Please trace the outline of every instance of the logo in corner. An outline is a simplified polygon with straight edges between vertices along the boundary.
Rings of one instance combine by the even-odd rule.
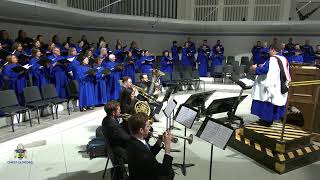
[[[17,149],[15,151],[15,158],[21,160],[27,157],[26,155],[27,151],[27,149],[26,151],[23,145],[24,144],[19,143],[21,144],[18,144]]]

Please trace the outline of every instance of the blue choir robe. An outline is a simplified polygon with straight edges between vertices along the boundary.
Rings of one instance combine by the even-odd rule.
[[[101,73],[105,68],[100,65],[96,66],[93,68],[97,69],[95,84],[94,84],[95,86],[94,91],[95,89],[96,104],[99,105],[106,104],[108,100],[107,92],[106,81],[106,76],[105,76]]]
[[[176,46],[172,46],[171,49],[172,57],[174,61],[178,61],[179,59],[178,47]]]
[[[64,59],[64,57],[60,56],[55,57],[54,55],[50,55],[48,58],[49,59],[53,62],[51,62],[51,67],[50,72],[53,79],[53,83],[55,84],[57,93],[60,98],[65,98],[67,97],[66,88],[68,81],[67,71],[67,67],[63,67],[62,65],[58,64],[56,64],[54,67],[53,64],[57,63],[59,63],[59,61]]]
[[[109,68],[110,69],[112,73],[107,77],[107,91],[108,101],[113,100],[117,100],[119,99],[119,95],[121,90],[121,87],[119,82],[120,78],[120,72],[116,67],[116,65],[119,63],[110,61],[107,63],[105,68]]]
[[[261,48],[258,53],[254,62],[254,64],[264,64],[269,58],[269,48]]]
[[[140,49],[138,48],[133,48],[131,47],[127,50],[130,51],[132,53],[132,57],[135,59],[139,60],[141,58],[141,54],[140,54],[136,51],[133,49]]]
[[[290,60],[289,61],[290,63],[294,63],[303,64],[304,62],[304,58],[302,54],[297,54],[299,55],[295,55],[291,56]]]
[[[125,51],[122,49],[115,49],[113,53],[116,57],[116,58],[119,63],[123,63],[126,57],[124,53]]]
[[[313,47],[310,45],[305,45],[302,47],[303,57],[303,62],[306,63],[313,63],[315,59]]]
[[[252,91],[252,98],[253,100],[251,109],[251,113],[259,117],[261,122],[262,121],[270,123],[274,121],[280,120],[284,115],[285,110],[285,106],[287,99],[288,93],[283,94],[281,93],[280,72],[279,66],[276,57],[272,57],[264,63],[262,67],[257,66],[256,71],[256,77],[254,85]],[[289,70],[289,64],[286,58],[280,54],[276,55],[279,57],[283,64],[286,76],[288,81],[291,81]]]
[[[258,58],[260,50],[262,47],[260,46],[254,46],[251,51],[252,52],[253,62],[257,62],[258,61],[257,57]]]
[[[290,52],[286,49],[283,49],[281,52],[282,55],[287,58],[288,62],[291,62],[291,58],[292,56]]]
[[[224,53],[224,49],[223,45],[214,45],[212,49],[217,49],[215,48],[220,47],[220,51],[223,55]]]
[[[77,44],[75,48],[76,48],[77,53],[81,53],[82,49],[83,48],[78,45]]]
[[[42,66],[36,62],[40,61],[39,60],[38,58],[32,57],[29,63],[29,64],[33,66],[29,67],[31,68],[31,73],[33,81],[33,85],[39,87],[40,91],[42,90],[42,86],[43,87],[49,83],[49,69],[46,67]]]
[[[68,66],[67,69],[68,74],[71,70],[72,74],[72,76],[69,76],[71,80],[75,80],[77,79],[76,75],[77,76],[76,70],[77,72],[77,67],[81,65],[79,61],[77,60],[77,56],[68,56],[65,58],[71,62]]]
[[[199,65],[198,64],[198,68],[199,76],[202,77],[207,77],[207,72],[209,59],[210,53],[209,54],[205,52],[204,52],[202,48],[199,48],[198,50],[198,54],[197,61]]]
[[[124,64],[124,69],[125,73],[124,74],[125,76],[129,76],[132,80],[133,83],[135,83],[135,76],[134,78],[135,70],[135,59],[126,57]]]
[[[170,75],[170,79],[172,79],[173,65],[173,60],[174,62],[173,58],[172,58],[169,56],[162,56],[160,62],[161,60],[161,71],[167,73],[171,74]]]
[[[77,75],[76,75],[78,83],[79,83],[79,108],[90,107],[95,106],[96,104],[96,100],[94,86],[94,78],[93,76],[89,76],[85,73],[91,68],[87,65],[79,65],[81,66],[77,66],[76,71]]]
[[[215,66],[218,65],[223,65],[223,62],[224,56],[222,52],[216,52],[216,49],[212,49],[212,58],[211,67],[211,71],[210,73],[211,77],[214,77],[215,73],[214,74]]]
[[[8,64],[3,67],[3,69],[2,74],[4,78],[5,79],[7,80],[9,84],[9,88],[14,90],[16,94],[20,105],[24,105],[24,102],[23,89],[28,86],[27,85],[26,74],[20,74],[13,71],[12,68],[16,67],[17,66],[22,66],[19,64]]]
[[[141,64],[141,73],[145,73],[147,74],[152,73],[152,71],[154,67],[154,60],[152,56],[142,56],[140,60]]]
[[[189,50],[191,49],[187,50],[189,49],[184,47],[182,50],[182,54],[181,65],[184,67],[193,67],[194,63],[193,55],[191,51]]]

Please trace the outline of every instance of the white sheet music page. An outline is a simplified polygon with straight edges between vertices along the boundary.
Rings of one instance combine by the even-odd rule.
[[[254,85],[254,81],[250,79],[244,78],[238,80],[242,82],[247,86],[247,87],[252,86]]]
[[[169,117],[175,108],[177,104],[175,103],[173,98],[171,98],[168,102],[168,103],[165,109],[164,110],[165,115],[168,117]]]
[[[212,121],[208,121],[201,135],[200,134],[200,138],[208,142],[209,142],[219,148],[224,149],[233,132],[233,130],[224,126],[219,124]]]
[[[183,106],[182,106],[176,118],[176,121],[185,126],[188,128],[191,128],[192,125],[194,120],[195,120],[197,113],[197,111],[195,111],[187,107]]]

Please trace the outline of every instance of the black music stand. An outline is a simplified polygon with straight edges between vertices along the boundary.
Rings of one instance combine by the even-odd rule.
[[[211,90],[213,91],[209,91],[197,93],[193,94],[186,100],[184,104],[190,106],[199,108],[200,111],[199,116],[201,113],[202,115],[205,110],[205,103],[208,99],[216,90]]]
[[[170,99],[167,104],[166,108],[163,111],[164,115],[165,115],[167,120],[166,121],[166,129],[170,129],[169,128],[171,129],[171,114],[172,114],[174,110],[177,105],[177,101],[174,99]]]
[[[190,130],[199,112],[196,108],[187,105],[181,104],[183,105],[180,105],[178,110],[175,116],[175,120],[179,123],[184,126],[184,135],[186,138],[187,134],[187,128]],[[183,175],[186,176],[186,168],[191,167],[196,165],[194,164],[186,164],[185,160],[186,148],[186,139],[184,139],[183,157],[183,161],[181,165],[181,163],[174,163],[173,166],[175,166],[181,169]]]
[[[209,174],[209,180],[213,179],[212,178],[212,171],[213,151],[213,146],[215,146],[224,150],[227,146],[227,144],[232,136],[234,132],[233,128],[229,125],[225,124],[207,116],[196,135],[198,137],[210,143],[211,145],[210,163]]]

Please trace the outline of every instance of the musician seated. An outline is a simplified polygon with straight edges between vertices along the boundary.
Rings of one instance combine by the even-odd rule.
[[[119,102],[114,101],[110,101],[105,105],[104,109],[107,114],[107,116],[103,119],[102,126],[102,130],[104,134],[109,141],[112,148],[115,154],[118,161],[126,162],[127,160],[127,153],[126,149],[127,147],[127,143],[130,139],[130,136],[120,124],[118,120],[121,111]]]
[[[158,140],[154,146],[150,146],[145,140],[149,133],[150,125],[147,114],[142,113],[138,113],[129,118],[129,128],[131,132],[132,136],[131,140],[128,144],[128,164],[129,168],[130,180],[158,180],[162,179],[171,180],[174,178],[174,173],[172,167],[172,162],[173,158],[170,154],[172,134],[169,132],[164,132],[162,138],[158,138]],[[156,159],[155,155],[156,156],[162,148],[162,140],[164,144],[165,154],[163,158],[163,163],[159,163]]]
[[[148,93],[152,82],[150,80],[149,82],[148,75],[146,74],[141,74],[140,76],[140,80],[141,82],[136,85],[144,89],[146,93],[147,92]],[[161,91],[157,88],[154,88],[154,91],[150,94],[148,95],[156,96],[160,95]],[[159,86],[157,83],[155,86]]]

